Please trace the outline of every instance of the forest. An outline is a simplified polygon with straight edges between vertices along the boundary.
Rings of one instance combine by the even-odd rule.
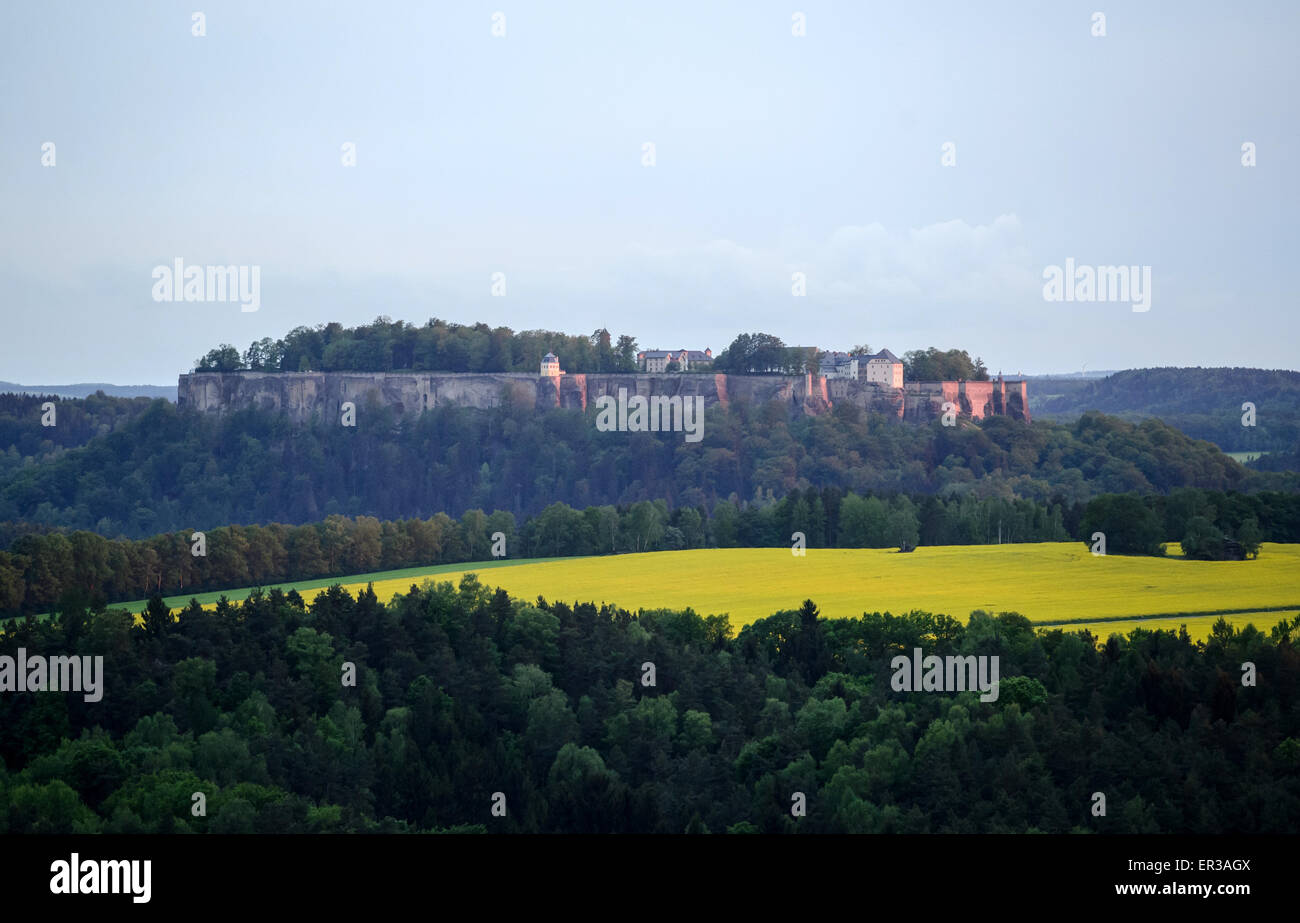
[[[318,522],[333,514],[398,519],[444,512],[456,519],[469,509],[504,510],[522,521],[557,501],[578,508],[662,500],[672,509],[784,496],[792,491],[832,487],[857,493],[957,496],[1083,503],[1104,493],[1164,493],[1182,487],[1246,492],[1296,490],[1298,473],[1250,471],[1217,450],[1153,419],[1133,424],[1090,412],[1067,424],[993,417],[977,425],[903,424],[839,403],[830,414],[792,416],[780,404],[715,406],[707,411],[702,442],[688,444],[665,433],[602,433],[594,426],[594,411],[440,407],[408,420],[373,405],[358,407],[359,426],[348,428],[324,422],[295,426],[273,411],[247,410],[223,416],[200,414],[159,400],[98,398],[55,402],[59,425],[42,428],[41,398],[6,395],[0,406],[0,548],[26,528],[58,528],[131,538],[230,524]]]
[[[1106,534],[1111,554],[1164,554],[1164,543],[1178,540],[1192,558],[1224,558],[1230,537],[1243,546],[1243,553],[1256,556],[1261,542],[1300,542],[1300,494],[1249,494],[1183,489],[1164,495],[1103,495],[1086,504],[953,496],[862,496],[831,488],[792,491],[779,500],[719,501],[713,508],[669,507],[661,500],[574,509],[558,501],[519,523],[509,511],[469,510],[456,521],[445,514],[391,521],[334,515],[318,523],[221,526],[203,533],[203,555],[194,554],[194,534],[186,530],[139,540],[111,540],[90,532],[28,532],[0,554],[0,617],[52,611],[72,604],[135,601],[156,593],[166,596],[490,559],[493,534],[501,533],[510,558],[561,557],[720,547],[788,547],[795,532],[803,533],[807,547],[874,548],[1080,540],[1090,545],[1095,531]]]
[[[242,354],[232,345],[223,343],[195,361],[195,371],[231,372],[243,369],[266,372],[351,371],[537,372],[543,356],[550,351],[560,356],[567,372],[635,372],[637,341],[625,334],[614,341],[609,331],[601,328],[588,337],[541,330],[516,332],[506,327],[489,328],[486,324],[461,325],[434,318],[421,327],[382,316],[372,323],[349,328],[336,322],[294,329],[281,339],[264,338],[250,344]]]
[[[947,615],[870,613],[854,619],[822,620],[812,599],[732,633],[726,617],[683,611],[629,611],[511,599],[468,576],[458,585],[429,583],[382,605],[368,589],[354,599],[337,586],[306,607],[296,593],[255,594],[240,605],[172,612],[155,599],[138,627],[127,612],[69,607],[56,620],[11,622],[0,636],[0,655],[75,652],[104,657],[103,700],[60,694],[0,695],[0,833],[662,832],[667,833],[1288,833],[1300,825],[1300,661],[1293,643],[1300,616],[1266,633],[1219,624],[1205,643],[1169,632],[1136,631],[1100,644],[1088,633],[1036,632],[1020,615],[974,613],[966,625]],[[917,647],[939,655],[998,656],[1001,676],[997,701],[981,702],[978,693],[896,693],[889,684],[891,658]],[[1247,661],[1256,667],[1256,685],[1241,682]],[[1092,813],[1097,791],[1107,799],[1105,816]],[[802,793],[806,815],[791,810]]]

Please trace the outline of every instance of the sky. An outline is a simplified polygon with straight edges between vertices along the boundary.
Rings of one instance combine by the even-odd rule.
[[[1007,375],[1156,366],[1296,367],[1297,181],[1297,3],[1162,2],[666,2],[215,2],[102,4],[9,0],[0,6],[0,381],[170,384],[213,346],[281,336],[298,325],[396,319],[634,335],[642,348],[723,349],[739,332],[771,332],[793,346],[964,349]],[[158,300],[155,267],[256,266],[261,290],[256,312],[231,301]],[[1148,311],[1123,300],[1047,300],[1044,271],[1070,265],[1151,267]]]

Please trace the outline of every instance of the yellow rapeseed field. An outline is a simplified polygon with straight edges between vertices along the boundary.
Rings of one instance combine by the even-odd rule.
[[[809,549],[804,557],[794,557],[788,549],[710,549],[568,559],[507,567],[480,574],[481,581],[523,599],[607,602],[629,608],[692,608],[703,614],[727,613],[736,628],[784,608],[797,608],[804,598],[814,599],[825,617],[857,616],[863,612],[925,610],[965,619],[972,610],[1016,611],[1036,622],[1252,609],[1294,605],[1300,612],[1300,545],[1265,544],[1257,560],[1237,562],[1190,561],[1179,558],[1093,556],[1081,542],[1006,545],[921,547],[908,555],[885,549]],[[383,601],[410,588],[411,579],[376,582],[374,590]],[[1256,627],[1271,626],[1286,613],[1252,613]],[[464,571],[437,574],[436,580],[457,582]],[[1177,627],[1179,619],[1170,619],[1158,627]],[[1198,637],[1204,637],[1214,620],[1210,617]],[[350,592],[365,588],[353,583]]]
[[[1208,637],[1212,627],[1220,616],[1238,629],[1249,623],[1267,635],[1279,621],[1292,621],[1300,612],[1300,606],[1288,610],[1240,613],[1224,615],[1203,615],[1174,618],[1108,621],[1078,625],[1074,624],[1055,626],[1067,631],[1076,631],[1086,628],[1099,639],[1105,640],[1112,634],[1126,635],[1135,628],[1144,628],[1150,630],[1167,630],[1176,632],[1184,625],[1193,639],[1202,640]]]
[[[797,608],[806,597],[816,601],[824,617],[846,617],[874,611],[901,613],[914,609],[943,613],[964,620],[972,610],[1014,611],[1040,623],[1088,621],[1087,627],[1101,638],[1139,626],[1137,620],[1098,622],[1092,620],[1184,613],[1188,615],[1139,622],[1142,627],[1175,629],[1185,622],[1194,638],[1205,638],[1217,617],[1205,614],[1219,610],[1238,610],[1224,617],[1237,626],[1249,622],[1266,631],[1279,620],[1300,614],[1300,545],[1265,544],[1257,560],[1238,562],[1183,561],[1177,544],[1169,546],[1169,558],[1093,556],[1081,542],[979,546],[922,547],[907,555],[884,549],[808,549],[804,557],[794,557],[788,549],[708,549],[552,560],[479,570],[473,565],[432,575],[432,580],[457,583],[465,572],[477,572],[483,584],[502,588],[515,598],[605,602],[628,608],[691,608],[702,614],[728,613],[735,629],[781,609]],[[374,582],[375,593],[385,602],[423,579],[419,575]],[[343,578],[339,581],[353,596],[366,587],[364,578]],[[1252,611],[1282,606],[1294,607],[1287,611]],[[302,593],[310,600],[319,590]]]

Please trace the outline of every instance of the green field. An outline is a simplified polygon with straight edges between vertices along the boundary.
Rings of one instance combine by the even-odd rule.
[[[1254,460],[1267,453],[1258,451],[1240,451],[1236,452],[1228,452],[1224,453],[1238,462],[1243,464]]]
[[[692,608],[703,614],[727,613],[736,628],[784,608],[796,608],[803,599],[812,597],[825,617],[845,617],[873,611],[905,612],[920,609],[965,619],[972,610],[1015,611],[1037,622],[1069,629],[1087,627],[1104,638],[1112,631],[1127,631],[1140,618],[1142,627],[1175,629],[1185,621],[1192,635],[1203,639],[1220,612],[1234,624],[1254,623],[1263,630],[1300,610],[1300,545],[1265,544],[1257,560],[1212,562],[1168,558],[1091,555],[1082,543],[923,547],[907,555],[885,549],[809,549],[804,557],[794,557],[788,549],[709,549],[593,557],[481,562],[287,584],[310,598],[308,591],[339,583],[354,594],[370,583],[384,602],[427,578],[457,582],[464,573],[479,573],[484,584],[501,587],[518,599],[606,602],[628,608]],[[199,600],[209,607],[223,593],[208,593]],[[249,590],[225,591],[231,600],[243,599]],[[189,597],[168,599],[177,608]],[[128,604],[137,613],[143,602]]]

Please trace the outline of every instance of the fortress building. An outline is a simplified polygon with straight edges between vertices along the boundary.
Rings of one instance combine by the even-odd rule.
[[[676,362],[679,370],[684,372],[689,370],[692,364],[698,365],[711,363],[713,358],[711,349],[706,347],[704,351],[680,349],[675,351],[652,350],[642,351],[637,354],[638,367],[645,372],[657,373],[666,372],[669,363]]]
[[[859,378],[860,362],[860,357],[841,352],[830,352],[821,356],[819,360],[819,371],[822,378],[835,379],[855,379]]]
[[[904,384],[903,377],[903,364],[901,360],[886,348],[873,355],[859,357],[859,363],[860,377],[867,382],[876,382],[892,388],[902,388]]]

